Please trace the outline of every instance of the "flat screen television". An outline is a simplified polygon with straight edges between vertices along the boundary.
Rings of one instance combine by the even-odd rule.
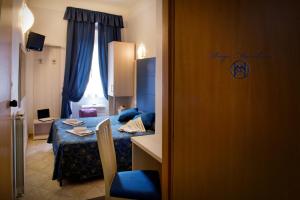
[[[29,50],[42,51],[43,49],[45,38],[45,36],[34,32],[30,32],[28,36],[27,45],[26,43],[26,48]]]

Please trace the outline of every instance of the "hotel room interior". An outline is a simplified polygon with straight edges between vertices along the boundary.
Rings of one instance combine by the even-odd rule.
[[[292,0],[227,0],[50,0],[0,0],[0,174],[0,199],[40,200],[72,199],[85,200],[127,199],[154,200],[158,199],[191,200],[201,199],[210,200],[300,200],[300,103],[299,75],[300,71],[300,1]]]

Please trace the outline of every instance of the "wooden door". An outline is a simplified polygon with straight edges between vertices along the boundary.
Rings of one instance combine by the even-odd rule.
[[[222,200],[226,199],[235,200],[253,200],[300,199],[300,14],[300,1],[260,0],[172,0],[169,5],[171,9],[169,37],[174,56],[170,55],[170,90],[169,103],[171,109],[170,121],[171,151],[171,198],[181,200],[185,199]]]
[[[12,199],[12,145],[11,122],[11,110],[8,105],[11,97],[11,42],[12,30],[11,26],[12,12],[12,1],[4,0],[0,2],[0,66],[0,199]]]

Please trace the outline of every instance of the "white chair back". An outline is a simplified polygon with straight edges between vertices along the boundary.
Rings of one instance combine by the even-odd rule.
[[[114,144],[112,136],[112,132],[110,123],[110,119],[106,119],[101,122],[98,125],[96,129],[97,139],[99,152],[101,160],[104,176],[105,185],[105,189],[106,195],[105,194],[106,199],[110,199],[110,190],[112,182],[113,179],[117,171],[117,167],[115,151]]]

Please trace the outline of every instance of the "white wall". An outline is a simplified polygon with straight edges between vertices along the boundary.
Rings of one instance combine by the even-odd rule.
[[[25,90],[27,103],[27,121],[29,133],[33,133],[33,120],[37,118],[37,110],[42,109],[49,108],[51,117],[60,117],[61,93],[61,89],[63,84],[64,64],[61,60],[63,59],[65,54],[63,48],[50,46],[45,45],[42,52],[38,52],[32,51],[27,53],[26,58],[26,86]]]
[[[156,0],[148,0],[146,1],[141,1],[131,8],[128,14],[127,23],[127,40],[130,42],[135,42],[137,46],[138,47],[142,42],[146,47],[146,57],[154,57],[157,55],[156,42],[157,27],[156,26]]]
[[[12,67],[11,72],[12,76],[11,99],[19,100],[18,99],[18,95],[19,75],[19,46],[20,44],[24,46],[24,39],[23,34],[21,28],[20,16],[21,8],[23,1],[24,0],[14,0],[13,3],[13,16],[12,29],[13,27],[12,36]],[[19,108],[13,108],[12,111],[14,113],[19,110],[17,109]]]
[[[115,5],[111,5],[104,1],[86,0],[50,0],[27,0],[29,6],[33,13],[35,17],[35,22],[31,30],[38,33],[42,34],[46,36],[45,44],[55,46],[66,47],[67,21],[63,19],[66,8],[68,6],[87,9],[92,10],[109,13],[111,14],[122,15],[126,27],[126,25],[127,9],[121,6]],[[123,39],[126,39],[126,28],[122,29],[122,35]]]
[[[12,59],[11,80],[12,84],[11,89],[11,99],[14,100],[18,100],[19,90],[19,57],[20,57],[19,53],[20,45],[23,50],[25,49],[25,44],[24,35],[21,29],[21,8],[24,1],[25,0],[14,0],[13,3],[13,14],[12,29],[13,27],[12,36]],[[22,101],[17,103],[21,105],[21,107],[12,108],[11,111],[13,116],[18,112],[25,113],[24,118],[25,116],[25,121],[27,120],[27,116],[26,103],[27,100],[26,95],[20,100]],[[26,150],[27,144],[27,125],[28,124],[24,123],[24,147]]]
[[[162,90],[161,92],[162,84],[162,0],[149,0],[145,1],[141,1],[131,8],[128,13],[127,24],[127,41],[131,42],[135,42],[138,48],[141,43],[145,44],[146,50],[146,57],[156,57],[156,106],[156,133],[161,133],[162,127]]]

